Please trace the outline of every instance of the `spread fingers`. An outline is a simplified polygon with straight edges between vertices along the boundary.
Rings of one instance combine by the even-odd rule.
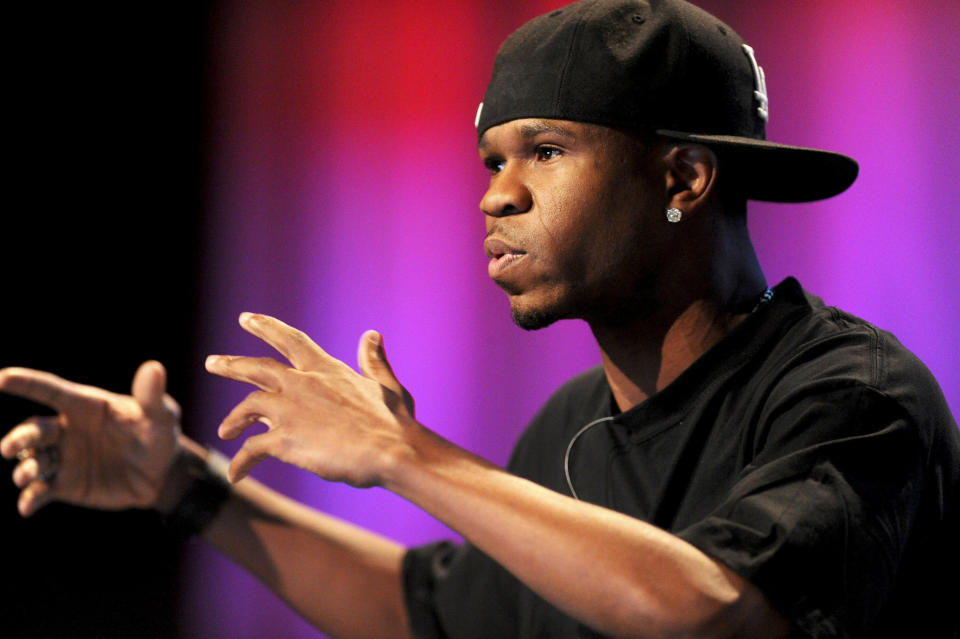
[[[238,356],[212,355],[206,359],[205,365],[208,372],[230,379],[254,385],[265,391],[279,391],[282,386],[282,376],[290,368],[271,358],[259,358]]]
[[[253,436],[247,439],[232,460],[228,469],[228,476],[231,482],[236,482],[246,477],[256,464],[270,456],[271,444],[275,436],[271,431]]]
[[[66,412],[84,400],[84,388],[80,385],[47,372],[17,367],[11,367],[0,370],[0,390],[25,398],[52,408],[59,412]]]
[[[18,510],[22,516],[27,517],[31,515],[51,501],[52,501],[54,496],[52,492],[50,483],[41,480],[37,480],[32,482],[23,489],[18,500]]]
[[[249,313],[243,313],[240,317],[240,324],[245,330],[269,344],[287,358],[297,370],[318,370],[321,366],[336,361],[321,348],[305,333],[271,316]]]
[[[38,479],[43,482],[52,484],[59,469],[59,450],[52,447],[29,452],[32,454],[23,455],[23,459],[15,468],[13,474],[14,484],[19,488],[23,488]],[[30,450],[25,448],[23,452],[27,453]]]
[[[35,417],[25,421],[12,429],[0,442],[0,453],[5,458],[11,459],[25,450],[34,449],[40,449],[55,445],[59,440],[61,432],[57,417],[51,416],[49,417]]]
[[[269,418],[266,413],[270,395],[261,391],[254,391],[246,399],[233,408],[218,428],[218,436],[223,439],[228,440],[234,439],[241,435],[247,428],[255,423],[261,422],[272,428]]]

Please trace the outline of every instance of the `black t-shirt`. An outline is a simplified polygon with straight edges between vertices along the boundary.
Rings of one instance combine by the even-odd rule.
[[[777,286],[775,297],[654,397],[618,415],[602,369],[593,369],[569,381],[542,408],[516,446],[507,470],[551,489],[634,516],[680,536],[756,585],[805,637],[956,637],[960,540],[960,433],[929,370],[891,335],[806,295],[794,279]],[[412,624],[417,637],[562,639],[599,636],[547,603],[473,546],[442,543],[411,550],[405,561],[405,581]]]

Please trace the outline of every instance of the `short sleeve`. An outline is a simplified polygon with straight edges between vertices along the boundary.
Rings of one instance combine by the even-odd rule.
[[[454,636],[458,639],[508,638],[517,636],[519,625],[516,612],[518,581],[498,564],[467,542],[459,546],[448,542],[439,542],[408,550],[403,563],[403,585],[412,634],[418,639],[441,639]]]
[[[432,604],[435,580],[445,572],[445,566],[456,549],[450,542],[440,542],[408,550],[404,558],[402,571],[405,600],[409,616],[410,628],[414,637],[421,639],[439,639],[444,636],[435,610]]]
[[[744,468],[726,499],[708,516],[678,534],[758,587],[805,637],[858,637],[867,632],[893,589],[900,562],[918,510],[923,480],[923,452],[913,424],[897,405],[878,392],[864,386],[837,389],[794,403],[772,417],[754,462]]]

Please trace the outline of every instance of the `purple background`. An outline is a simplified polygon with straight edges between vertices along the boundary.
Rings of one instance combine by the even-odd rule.
[[[331,0],[305,3],[229,3],[218,7],[212,17],[208,86],[211,109],[201,274],[201,331],[195,369],[203,411],[192,415],[204,443],[216,443],[215,425],[249,389],[202,374],[202,357],[209,352],[268,354],[235,324],[241,310],[270,313],[304,330],[332,354],[354,365],[357,339],[368,327],[381,330],[394,369],[416,398],[419,420],[455,442],[500,464],[526,421],[559,383],[600,359],[584,324],[567,322],[533,334],[512,327],[505,296],[487,280],[482,250],[483,218],[477,207],[487,177],[475,154],[474,116],[498,44],[524,20],[564,3],[505,0],[460,3]],[[861,177],[847,193],[822,203],[799,205],[751,204],[750,226],[769,282],[791,275],[828,301],[892,331],[931,367],[955,412],[960,404],[960,338],[956,329],[960,295],[960,182],[956,177],[960,73],[960,5],[955,0],[725,1],[699,3],[731,25],[756,49],[771,99],[770,140],[839,150],[860,160]],[[190,548],[184,610],[185,637],[315,637],[314,631],[229,561],[196,544]],[[268,460],[253,475],[310,504],[410,544],[453,535],[429,516],[382,490],[361,491],[326,483],[306,473]],[[216,444],[231,453],[236,444]]]

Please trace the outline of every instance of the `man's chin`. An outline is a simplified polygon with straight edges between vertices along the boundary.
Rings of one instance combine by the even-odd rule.
[[[560,319],[556,314],[540,309],[521,309],[514,306],[511,309],[513,322],[522,329],[530,331],[537,330],[548,326]]]
[[[508,287],[501,285],[509,296],[511,312],[514,323],[522,329],[530,331],[544,328],[565,317],[562,300],[549,295],[537,294],[529,291],[513,290],[508,290]]]

